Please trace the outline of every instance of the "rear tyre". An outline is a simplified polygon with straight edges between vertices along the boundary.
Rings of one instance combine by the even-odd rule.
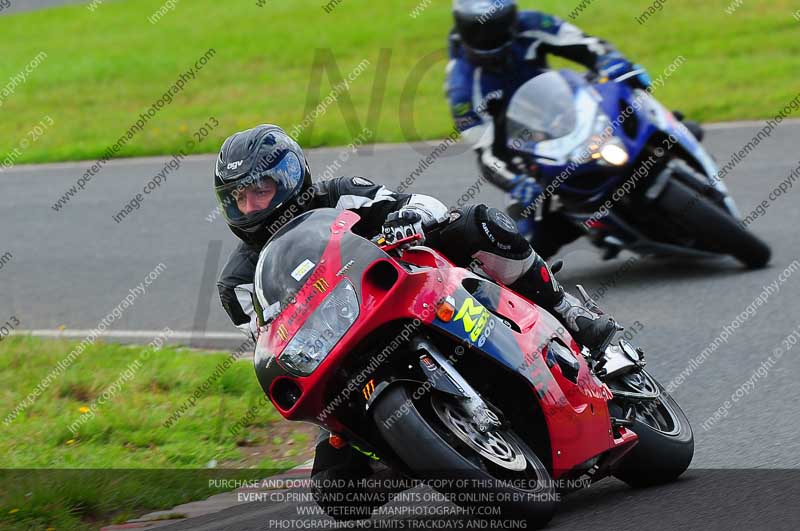
[[[750,268],[755,269],[765,267],[771,258],[771,249],[766,243],[739,225],[731,215],[705,197],[699,194],[681,182],[672,179],[656,201],[656,207],[664,213],[668,219],[682,226],[685,231],[696,240],[694,247],[699,249],[733,256]]]
[[[627,375],[610,384],[613,394],[621,390],[631,392],[645,391],[650,392],[660,391],[660,397],[654,400],[636,402],[617,399],[610,405],[611,414],[619,419],[624,416],[624,409],[633,404],[635,413],[634,424],[630,429],[639,436],[639,441],[624,458],[614,475],[631,486],[636,487],[645,487],[669,482],[676,479],[687,470],[693,458],[694,448],[693,432],[686,416],[680,407],[658,382],[644,371],[633,375]]]
[[[501,428],[480,435],[457,400],[434,394],[427,394],[419,400],[412,400],[410,392],[400,384],[383,392],[374,408],[374,418],[377,427],[386,442],[417,478],[426,481],[456,504],[466,507],[500,508],[499,512],[477,513],[482,518],[525,518],[529,526],[544,526],[552,517],[556,507],[556,496],[553,483],[546,468],[536,455],[513,431]]]

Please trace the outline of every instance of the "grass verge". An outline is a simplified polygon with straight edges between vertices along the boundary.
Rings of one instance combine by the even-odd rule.
[[[0,17],[0,31],[6,44],[0,58],[0,89],[42,51],[48,56],[11,94],[3,94],[0,110],[0,153],[11,153],[14,163],[98,158],[203,54],[213,47],[215,54],[208,64],[115,155],[122,156],[214,152],[231,132],[269,121],[289,128],[302,123],[316,104],[335,92],[332,85],[365,65],[343,93],[301,132],[305,146],[346,145],[366,126],[373,132],[370,141],[403,141],[445,137],[452,128],[442,89],[445,61],[443,53],[451,21],[450,2],[343,0],[328,10],[316,0],[255,0],[240,2],[201,0],[177,3],[154,23],[149,20],[164,4],[163,0],[101,1],[92,12],[83,4]],[[557,14],[590,32],[614,42],[625,54],[657,75],[681,54],[687,61],[657,95],[668,105],[702,121],[765,118],[779,111],[796,93],[794,74],[800,67],[800,42],[796,37],[800,22],[792,15],[796,8],[789,0],[751,0],[727,15],[730,0],[668,0],[641,24],[635,20],[653,4],[640,0],[601,2],[543,0],[520,3]],[[189,146],[194,132],[212,117],[221,125]],[[54,122],[39,134],[29,132],[46,117]],[[331,67],[340,73],[330,81]]]
[[[262,395],[250,361],[235,362],[217,378],[179,419],[166,428],[166,421],[217,369],[230,356],[169,348],[159,350],[97,343],[84,351],[17,419],[3,427],[0,444],[4,470],[0,471],[0,524],[15,529],[94,529],[104,523],[127,520],[150,510],[166,509],[228,489],[215,487],[208,479],[262,478],[302,463],[310,457],[311,431],[307,425],[286,423],[271,406],[259,406]],[[0,341],[0,400],[4,418],[69,354],[75,343],[14,336]],[[69,428],[95,403],[95,417],[80,426],[76,434]],[[230,430],[241,419],[249,419],[241,430]],[[259,407],[257,415],[246,416],[251,407]],[[113,397],[107,392],[119,383]]]

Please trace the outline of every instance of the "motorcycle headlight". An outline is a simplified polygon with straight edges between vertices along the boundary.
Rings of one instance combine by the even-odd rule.
[[[584,164],[594,160],[601,164],[606,164],[614,166],[622,166],[628,163],[629,156],[622,142],[614,136],[611,122],[605,114],[598,112],[592,131],[592,135],[579,147],[570,154],[570,158],[574,163]]]
[[[629,156],[624,147],[615,142],[609,142],[601,147],[599,153],[604,161],[614,166],[623,166],[628,162]]]
[[[325,299],[297,332],[278,358],[278,362],[288,370],[300,376],[308,376],[316,369],[357,319],[359,314],[359,303],[354,287],[348,280],[344,279],[337,286]]]
[[[570,153],[570,160],[578,164],[584,164],[601,158],[599,151],[608,140],[613,137],[611,121],[603,112],[597,112],[592,127],[590,136],[579,146]]]

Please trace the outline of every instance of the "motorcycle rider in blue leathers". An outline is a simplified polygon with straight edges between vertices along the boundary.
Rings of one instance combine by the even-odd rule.
[[[636,88],[648,89],[650,78],[641,67],[629,61],[608,42],[585,34],[575,26],[554,16],[536,11],[519,11],[516,0],[454,0],[453,9],[455,26],[449,36],[449,62],[447,68],[447,93],[454,122],[462,137],[478,154],[480,171],[484,178],[510,194],[509,214],[516,219],[520,232],[528,238],[543,257],[551,257],[561,246],[578,238],[583,233],[557,213],[535,213],[523,218],[519,213],[543,194],[543,187],[532,177],[518,169],[506,153],[503,122],[504,109],[518,88],[548,68],[547,55],[552,54],[580,63],[601,77],[615,79],[629,75],[626,81]],[[687,127],[700,139],[702,131],[697,124],[686,122]]]

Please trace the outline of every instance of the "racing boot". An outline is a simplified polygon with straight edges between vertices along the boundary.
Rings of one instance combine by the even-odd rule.
[[[611,316],[605,316],[600,308],[589,299],[582,303],[578,298],[564,291],[560,302],[555,305],[553,309],[555,315],[563,325],[567,327],[574,339],[580,344],[592,351],[602,351],[609,345],[619,327],[616,322]]]

